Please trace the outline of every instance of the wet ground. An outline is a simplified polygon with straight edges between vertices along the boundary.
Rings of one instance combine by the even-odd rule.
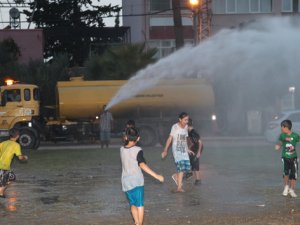
[[[254,225],[258,224],[277,225],[300,224],[300,198],[282,197],[281,167],[280,154],[274,150],[272,145],[260,140],[231,138],[233,139],[205,139],[205,149],[201,160],[202,182],[201,186],[194,186],[192,179],[183,183],[187,193],[174,194],[172,191],[175,187],[170,175],[175,171],[171,150],[166,160],[160,160],[161,147],[149,148],[144,148],[144,154],[148,164],[152,169],[164,175],[166,180],[163,185],[145,174],[145,224],[154,225],[225,224]],[[13,183],[6,192],[7,199],[0,199],[0,224],[16,224],[20,225],[35,224],[39,225],[70,224],[101,224],[106,225],[133,224],[130,214],[127,200],[122,192],[120,183],[121,169],[118,144],[108,149],[101,149],[96,145],[81,146],[77,145],[44,145],[37,151],[24,152],[29,155],[29,163],[14,162],[13,167],[17,177],[17,182]],[[296,191],[300,197],[300,187]]]

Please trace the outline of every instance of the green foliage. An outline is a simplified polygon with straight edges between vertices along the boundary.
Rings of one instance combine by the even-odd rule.
[[[86,63],[87,70],[87,74],[86,79],[91,80],[105,80],[110,79],[114,80],[123,79],[127,79],[141,69],[145,67],[149,64],[155,62],[154,56],[158,50],[154,49],[146,49],[144,44],[133,44],[129,45],[125,45],[115,46],[110,48],[106,50],[104,54],[100,56],[96,55],[92,56]]]
[[[50,62],[46,63],[39,61],[33,61],[27,64],[24,72],[19,74],[18,79],[25,83],[35,84],[39,86],[41,91],[41,101],[43,105],[53,105],[56,103],[55,94],[56,96],[55,90],[57,81],[66,80],[70,79],[67,70],[69,63],[67,55],[59,55]]]
[[[45,49],[44,54],[45,58],[52,57],[53,55],[61,53],[68,54],[70,62],[74,65],[82,65],[85,59],[88,57],[89,47],[91,43],[96,43],[101,42],[101,38],[97,37],[95,29],[104,27],[103,16],[108,16],[112,13],[118,13],[122,9],[118,6],[113,6],[109,5],[103,6],[95,5],[101,1],[99,0],[53,0],[40,0],[29,3],[31,9],[22,11],[27,17],[28,22],[34,22],[38,28],[43,28],[46,39],[45,42]]]
[[[0,42],[0,73],[1,77],[7,76],[9,74],[13,74],[15,70],[14,67],[20,55],[20,50],[16,43],[15,43],[13,39],[9,38],[8,39],[4,39],[4,40]]]
[[[51,62],[45,63],[42,61],[32,61],[25,65],[14,63],[9,72],[2,67],[0,67],[0,72],[3,84],[4,79],[9,77],[24,83],[34,84],[40,87],[41,93],[41,101],[42,105],[53,105],[56,103],[55,94],[55,90],[57,81],[64,80],[69,80],[69,72],[68,74],[69,61],[67,55],[57,55]]]

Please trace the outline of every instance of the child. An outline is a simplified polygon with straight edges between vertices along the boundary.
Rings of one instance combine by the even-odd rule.
[[[167,154],[170,144],[172,143],[172,151],[176,165],[177,173],[173,174],[172,177],[177,186],[177,188],[176,192],[184,192],[183,188],[182,187],[182,182],[184,174],[185,173],[189,173],[191,168],[190,167],[189,153],[193,153],[188,149],[187,142],[188,132],[187,125],[189,118],[188,114],[184,112],[182,112],[179,116],[178,120],[179,120],[177,123],[172,126],[170,134],[166,142],[165,147],[161,155],[163,159],[164,158],[168,155]]]
[[[122,132],[122,141],[125,143],[126,142],[125,138],[126,134],[126,130],[129,128],[135,128],[135,121],[130,119],[130,121],[129,119],[126,123],[125,128]]]
[[[199,135],[193,127],[193,123],[192,119],[189,119],[188,126],[188,147],[192,152],[193,153],[189,154],[190,159],[191,169],[195,178],[195,183],[193,184],[197,185],[201,184],[200,172],[199,167],[200,161],[200,157],[202,153],[203,149],[203,145]]]
[[[285,120],[281,122],[281,129],[282,133],[280,134],[279,139],[280,143],[279,143],[275,145],[275,149],[279,151],[282,146],[282,155],[283,169],[283,173],[284,187],[283,196],[287,196],[289,193],[291,197],[297,197],[296,193],[295,192],[295,186],[297,177],[298,169],[298,165],[296,147],[297,142],[299,142],[299,135],[296,133],[291,131],[292,127],[292,122],[289,120]]]
[[[164,182],[164,177],[157,174],[148,167],[144,158],[142,149],[136,145],[140,138],[137,129],[133,128],[127,128],[125,135],[126,142],[124,146],[121,147],[120,152],[121,159],[122,165],[122,189],[125,193],[129,202],[131,209],[131,213],[133,217],[134,221],[136,225],[142,225],[144,216],[144,179],[143,175],[142,170],[155,178],[161,182]]]
[[[5,198],[4,192],[7,187],[8,183],[11,181],[10,176],[10,175],[14,175],[10,170],[11,163],[14,156],[15,155],[17,156],[19,160],[24,161],[25,161],[29,158],[25,155],[22,155],[20,146],[16,141],[18,140],[19,136],[19,131],[13,128],[9,131],[10,139],[1,143],[0,144],[0,196],[1,198]]]

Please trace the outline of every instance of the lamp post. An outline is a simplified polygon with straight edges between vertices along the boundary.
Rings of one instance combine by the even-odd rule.
[[[189,0],[189,3],[191,8],[193,20],[193,29],[194,41],[194,45],[197,45],[199,41],[199,18],[200,10],[201,0]]]
[[[294,86],[290,86],[289,88],[289,92],[291,95],[291,107],[294,111],[295,107],[295,87]]]

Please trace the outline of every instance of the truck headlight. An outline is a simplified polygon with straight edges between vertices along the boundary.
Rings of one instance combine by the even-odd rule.
[[[215,121],[217,118],[215,114],[214,113],[211,117],[212,121]]]

